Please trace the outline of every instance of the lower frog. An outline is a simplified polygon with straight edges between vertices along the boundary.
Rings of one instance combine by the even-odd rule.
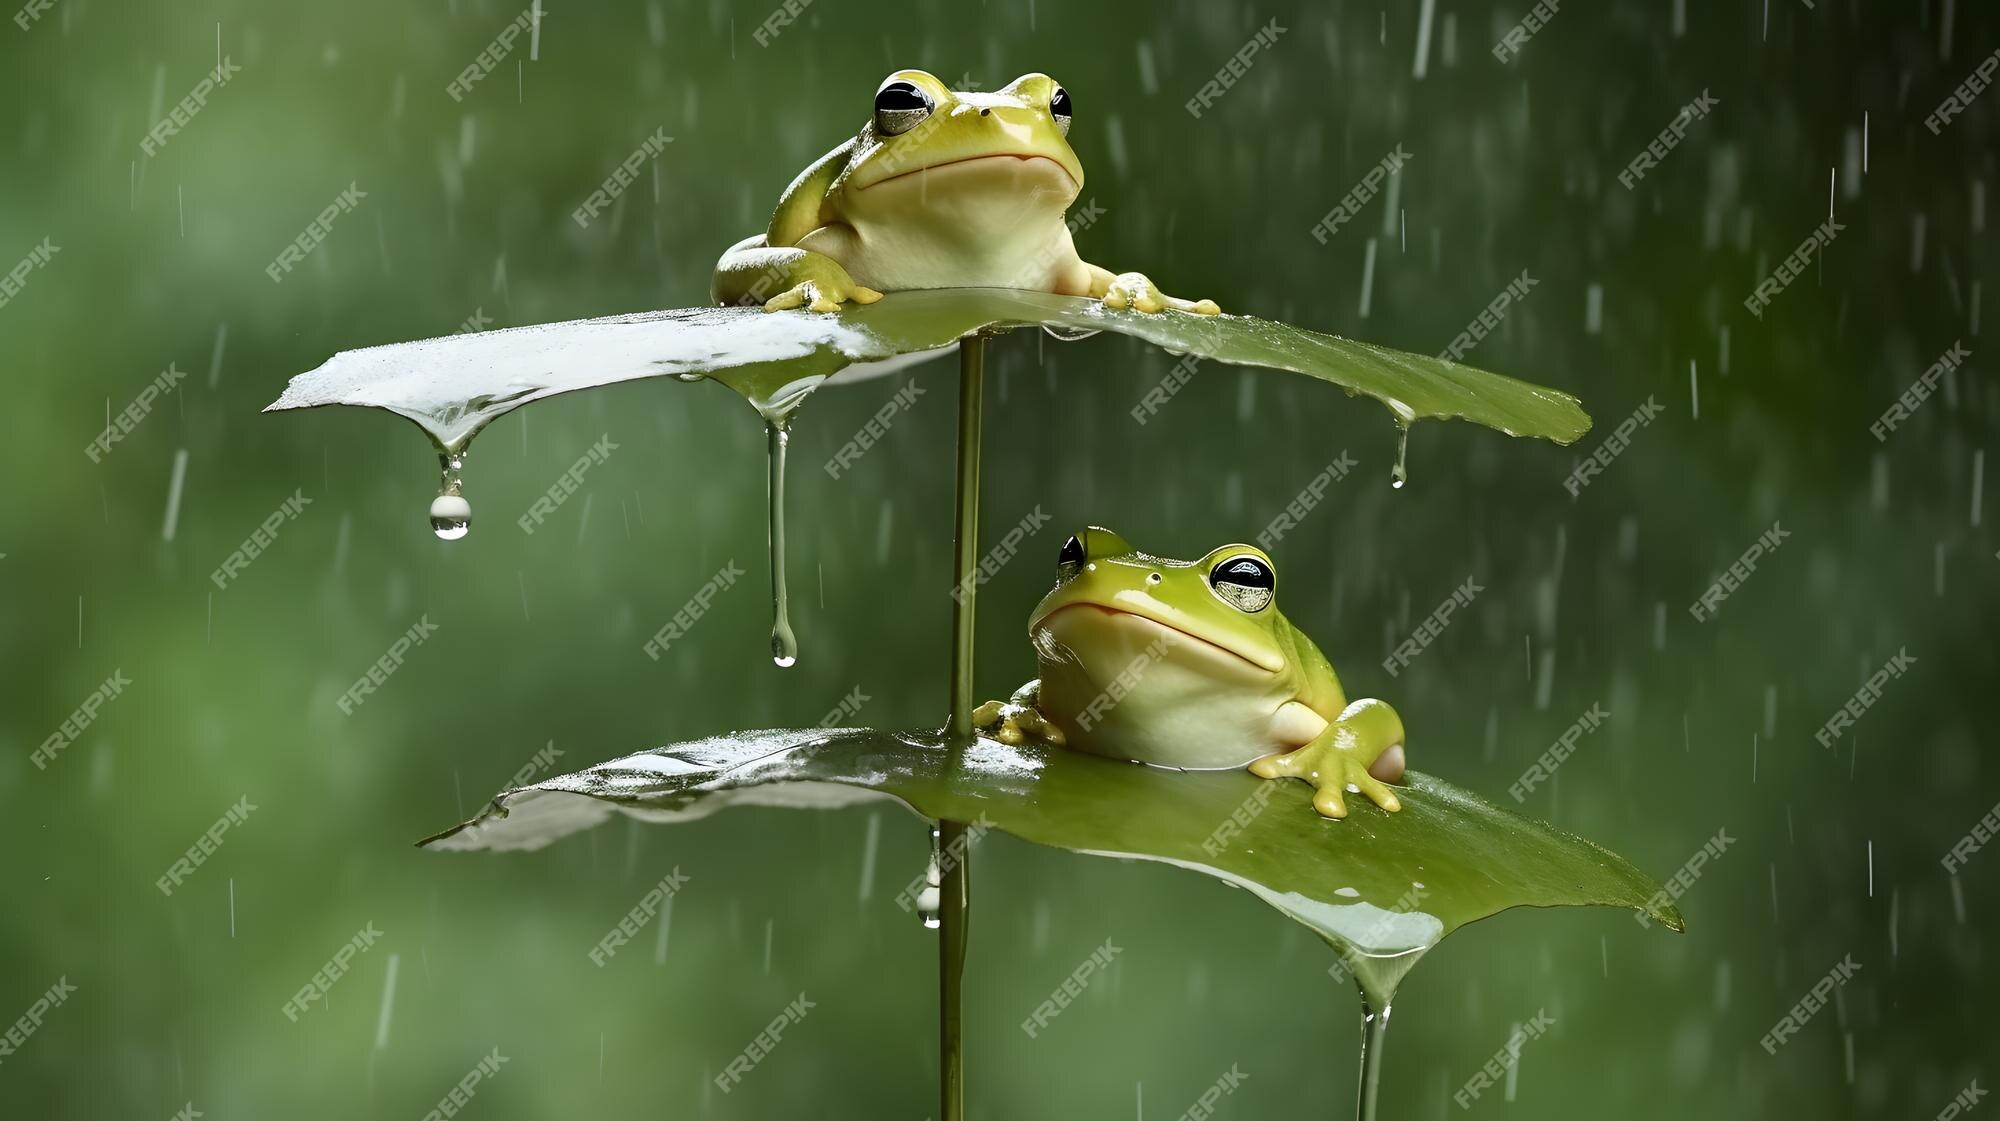
[[[988,702],[974,711],[974,725],[995,739],[1018,744],[1030,737],[1095,754],[1185,770],[1248,768],[1261,778],[1299,777],[1315,785],[1315,808],[1328,818],[1346,817],[1345,793],[1358,792],[1392,813],[1401,806],[1391,786],[1405,774],[1404,729],[1396,712],[1380,699],[1347,700],[1333,667],[1315,643],[1290,623],[1275,605],[1276,566],[1264,551],[1241,543],[1224,546],[1193,562],[1150,557],[1110,530],[1093,526],[1065,541],[1057,560],[1057,584],[1030,615],[1029,633],[1041,674],[1004,702]]]

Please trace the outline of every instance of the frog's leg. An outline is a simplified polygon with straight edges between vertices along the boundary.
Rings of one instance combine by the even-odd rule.
[[[756,235],[732,246],[717,263],[711,292],[717,305],[763,306],[768,312],[809,305],[812,311],[831,312],[847,301],[866,304],[880,300],[882,293],[856,283],[844,268],[830,256],[794,247],[770,247],[764,235]]]
[[[1109,270],[1096,265],[1085,263],[1090,272],[1090,296],[1102,300],[1106,307],[1119,308],[1130,307],[1145,314],[1170,309],[1196,314],[1219,315],[1219,307],[1211,300],[1190,301],[1166,295],[1144,274],[1133,272],[1114,274]]]
[[[988,701],[973,710],[972,721],[975,729],[992,738],[1011,745],[1018,745],[1030,738],[1039,739],[1057,746],[1065,746],[1065,738],[1061,730],[1042,715],[1038,708],[1041,683],[1038,679],[1029,681],[1016,691],[1008,702]]]
[[[1343,793],[1351,786],[1391,813],[1400,810],[1400,802],[1386,783],[1402,777],[1404,729],[1394,709],[1381,700],[1365,699],[1350,703],[1312,742],[1292,752],[1265,756],[1249,765],[1252,772],[1268,780],[1288,776],[1303,778],[1315,786],[1314,806],[1323,816],[1343,819],[1347,814]]]

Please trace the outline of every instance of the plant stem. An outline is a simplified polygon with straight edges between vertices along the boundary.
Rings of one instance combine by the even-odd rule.
[[[957,490],[954,531],[955,573],[950,690],[950,732],[960,742],[972,734],[971,713],[974,703],[975,572],[978,561],[979,483],[985,337],[975,335],[961,340],[956,469]],[[960,1014],[969,900],[969,854],[965,823],[941,821],[939,843],[947,858],[942,875],[938,916],[940,941],[939,1070],[940,1114],[942,1121],[964,1121],[963,1045]]]

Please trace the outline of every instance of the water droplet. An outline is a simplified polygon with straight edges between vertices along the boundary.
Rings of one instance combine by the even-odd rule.
[[[767,420],[768,486],[768,540],[772,587],[773,624],[771,634],[771,647],[774,663],[782,669],[795,665],[798,655],[797,640],[788,619],[784,522],[784,482],[789,435],[787,422]]]
[[[699,372],[684,371],[675,374],[674,377],[680,381],[690,383],[698,382],[706,379],[706,375]]]
[[[1100,333],[1098,329],[1080,328],[1064,325],[1044,323],[1043,328],[1048,336],[1057,340],[1067,342],[1085,340]]]
[[[1396,460],[1392,468],[1392,487],[1399,490],[1405,486],[1408,480],[1406,464],[1409,428],[1403,427],[1399,433]]]
[[[941,831],[936,824],[929,828],[930,854],[924,877],[924,886],[917,899],[917,910],[924,926],[929,929],[940,929],[940,910],[943,873],[942,862]]]
[[[468,533],[471,514],[469,503],[462,495],[462,474],[464,455],[463,451],[440,454],[441,480],[439,494],[431,504],[429,513],[432,529],[440,540],[458,540]]]

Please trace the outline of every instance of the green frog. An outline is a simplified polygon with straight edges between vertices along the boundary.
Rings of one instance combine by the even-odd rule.
[[[1317,645],[1289,622],[1275,604],[1275,566],[1267,552],[1245,544],[1226,545],[1193,562],[1149,556],[1109,529],[1091,527],[1065,541],[1057,559],[1056,585],[1032,612],[1028,630],[1041,674],[1004,702],[988,702],[974,711],[973,722],[985,734],[1015,745],[1030,737],[1105,756],[1185,770],[1248,768],[1263,778],[1297,777],[1313,783],[1315,809],[1331,819],[1347,816],[1346,793],[1357,791],[1388,812],[1401,809],[1391,788],[1405,774],[1404,727],[1393,708],[1379,699],[1347,700],[1333,667]]]
[[[904,69],[890,75],[876,91],[873,117],[857,134],[809,166],[785,189],[766,232],[744,239],[725,252],[714,270],[713,297],[719,305],[759,304],[771,311],[802,307],[829,313],[845,302],[872,303],[886,290],[994,286],[1095,297],[1111,308],[1219,314],[1212,300],[1188,301],[1164,294],[1141,272],[1118,273],[1080,260],[1064,217],[1085,182],[1081,163],[1067,141],[1074,107],[1069,93],[1047,74],[1026,74],[994,93],[955,91],[926,71]]]

